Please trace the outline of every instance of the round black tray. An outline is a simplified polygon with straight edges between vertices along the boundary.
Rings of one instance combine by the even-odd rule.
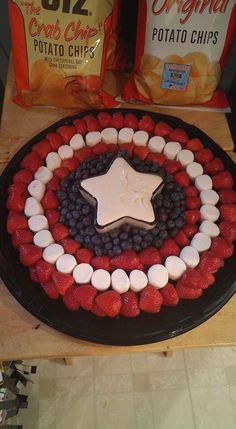
[[[180,300],[179,306],[172,308],[162,308],[158,314],[148,314],[143,312],[138,318],[130,319],[119,317],[113,319],[97,317],[90,312],[83,311],[73,312],[68,311],[61,300],[53,301],[47,297],[40,285],[30,280],[27,268],[20,263],[18,253],[11,245],[11,239],[6,229],[7,208],[6,210],[7,187],[11,184],[13,176],[20,167],[20,163],[24,156],[31,150],[32,146],[43,138],[49,132],[55,131],[61,125],[70,124],[76,118],[80,118],[89,113],[97,115],[98,111],[89,111],[62,119],[34,137],[20,149],[7,166],[0,179],[0,230],[1,234],[0,247],[0,274],[8,289],[21,305],[41,321],[62,332],[81,339],[103,344],[120,345],[139,345],[161,341],[181,334],[192,329],[205,321],[221,309],[234,293],[236,289],[235,255],[225,261],[224,267],[217,273],[215,284],[204,292],[201,298],[193,301]],[[184,128],[191,138],[200,137],[205,147],[211,148],[215,155],[220,157],[231,174],[236,178],[236,167],[226,153],[211,140],[207,135],[197,128],[184,122],[177,118],[165,115],[140,110],[128,109],[106,109],[110,113],[116,110],[124,113],[133,113],[139,118],[148,113],[156,121],[165,121],[173,127]]]

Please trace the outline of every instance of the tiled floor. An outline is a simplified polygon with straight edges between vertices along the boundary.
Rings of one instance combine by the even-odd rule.
[[[43,361],[37,362],[38,372],[36,376],[31,376],[35,383],[26,387],[29,395],[29,409],[20,411],[16,422],[23,424],[25,429],[236,429],[236,348],[213,349],[200,349],[175,352],[173,357],[167,358],[159,353],[146,353],[99,357],[82,357],[75,359],[73,367],[65,366],[63,360]]]

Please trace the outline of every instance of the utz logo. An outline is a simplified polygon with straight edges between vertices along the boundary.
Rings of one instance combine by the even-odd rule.
[[[185,24],[189,19],[193,13],[203,14],[204,12],[209,14],[216,13],[225,13],[227,7],[230,0],[154,0],[152,6],[152,12],[154,15],[158,15],[162,13],[169,13],[169,12],[177,9],[177,13],[184,15],[180,19],[180,24]]]
[[[54,11],[62,10],[63,13],[71,13],[77,15],[79,15],[88,16],[89,12],[88,9],[84,8],[84,6],[87,1],[88,0],[41,0],[42,6],[44,9]]]

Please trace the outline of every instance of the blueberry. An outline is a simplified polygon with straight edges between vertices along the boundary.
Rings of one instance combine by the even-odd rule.
[[[116,229],[112,231],[111,230],[110,235],[113,239],[114,238],[118,237],[119,233],[119,230]]]
[[[76,223],[77,223],[76,219],[73,218],[69,220],[68,224],[69,226],[74,228],[75,226],[76,228]]]
[[[94,249],[94,253],[95,251],[96,256],[102,256],[103,255],[103,251],[102,250],[99,246],[95,246]]]
[[[119,246],[113,246],[113,252],[115,255],[119,255],[122,251],[121,247]]]
[[[83,242],[84,240],[84,244],[86,245],[90,245],[91,240],[89,236],[85,236]]]
[[[85,228],[85,231],[88,236],[91,236],[95,234],[95,229],[93,227],[89,226]]]
[[[156,237],[153,243],[156,248],[160,248],[161,247],[163,243],[163,239],[158,237],[157,239]]]
[[[168,232],[165,230],[161,231],[160,230],[159,236],[163,239],[169,238],[168,237]]]
[[[70,235],[75,236],[76,236],[77,232],[77,229],[72,227],[68,229],[70,230],[69,231]]]
[[[128,233],[126,232],[121,232],[119,236],[120,240],[122,240],[122,241],[127,239],[128,237]]]
[[[83,242],[83,236],[80,234],[76,234],[75,237],[76,241],[81,242],[79,243]]]
[[[100,245],[101,244],[101,240],[100,236],[96,235],[91,238],[91,242],[96,245]]]
[[[106,243],[105,243],[104,247],[107,251],[108,250],[112,249],[112,243],[110,242]]]
[[[173,220],[169,220],[167,223],[167,227],[170,229],[174,227],[175,227],[175,222]]]
[[[88,226],[91,225],[92,221],[90,217],[83,217],[82,222],[82,223],[84,226]]]
[[[101,238],[102,238],[102,242],[105,243],[105,244],[110,242],[110,238],[109,234],[105,233],[104,233]]]
[[[119,245],[120,243],[120,242],[119,238],[115,238],[113,241],[114,246],[115,245]]]
[[[136,235],[133,235],[133,242],[137,244],[141,243],[142,241],[142,236],[138,234],[134,234]]]
[[[165,213],[160,213],[158,216],[158,218],[160,222],[164,222],[168,219],[168,215]]]
[[[82,208],[82,213],[85,214],[85,215],[90,213],[90,207],[88,205],[84,205]]]

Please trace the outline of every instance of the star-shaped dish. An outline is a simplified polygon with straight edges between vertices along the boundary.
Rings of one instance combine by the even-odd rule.
[[[85,179],[81,181],[81,193],[88,202],[96,207],[96,229],[100,232],[106,232],[125,223],[138,227],[149,229],[154,227],[156,223],[156,219],[152,203],[152,200],[161,189],[164,183],[162,177],[155,174],[137,172],[123,157],[117,157],[113,162],[108,170],[105,174],[91,178]]]

